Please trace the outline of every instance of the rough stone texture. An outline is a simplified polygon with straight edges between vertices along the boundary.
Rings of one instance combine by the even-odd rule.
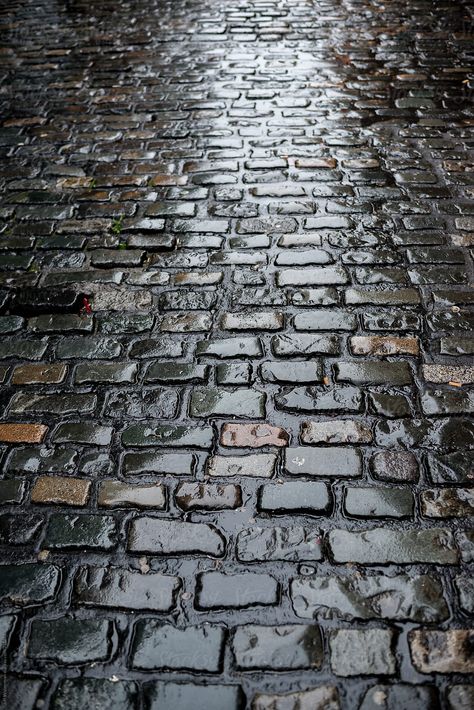
[[[361,675],[393,675],[396,671],[396,660],[392,648],[394,637],[393,632],[387,629],[376,628],[368,630],[340,629],[330,633],[331,668],[336,675],[347,677]]]
[[[47,0],[3,0],[0,16],[0,482],[1,632],[0,697],[11,710],[124,708],[128,710],[285,710],[472,707],[471,678],[453,671],[418,674],[407,640],[409,631],[441,633],[429,654],[472,619],[474,391],[473,278],[474,215],[473,64],[474,9],[472,1],[344,0],[114,0],[62,2]],[[370,640],[374,630],[393,637],[394,673],[368,675],[367,652],[390,666],[389,652]],[[342,655],[331,665],[330,637],[336,631],[356,633]],[[247,637],[249,668],[239,669],[232,647],[237,628]],[[39,655],[28,654],[31,630]]]
[[[461,629],[445,631],[435,630],[412,630],[409,635],[410,649],[414,665],[420,673],[474,673],[474,658],[472,652],[472,647],[474,634],[473,630]]]

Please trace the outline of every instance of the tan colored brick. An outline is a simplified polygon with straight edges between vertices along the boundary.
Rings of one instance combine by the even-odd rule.
[[[8,423],[0,424],[0,442],[7,443],[29,443],[34,444],[42,442],[48,430],[47,426],[40,424]]]
[[[25,364],[15,368],[12,379],[12,383],[16,385],[39,384],[55,384],[63,381],[67,371],[66,365],[60,364]]]
[[[222,445],[232,447],[244,447],[257,448],[265,446],[275,446],[282,447],[288,445],[289,437],[288,433],[282,428],[265,424],[240,424],[228,423],[223,426],[221,432],[221,441]]]
[[[50,503],[77,506],[82,506],[86,504],[88,499],[91,485],[90,481],[83,479],[71,477],[51,476],[42,476],[37,479],[32,491],[31,498],[33,503],[50,504]]]
[[[350,338],[350,344],[352,352],[356,355],[377,355],[381,356],[400,355],[419,355],[419,343],[417,338],[413,337],[374,336],[373,336],[354,336]]]

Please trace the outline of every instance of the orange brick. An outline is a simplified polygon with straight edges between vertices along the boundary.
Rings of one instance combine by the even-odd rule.
[[[32,444],[41,443],[48,430],[47,426],[40,424],[6,423],[0,424],[0,442],[9,443],[30,443]]]

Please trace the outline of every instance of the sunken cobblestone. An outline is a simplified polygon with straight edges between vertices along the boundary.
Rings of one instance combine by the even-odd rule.
[[[11,710],[110,708],[129,710],[472,710],[472,619],[474,391],[473,176],[472,112],[474,11],[472,2],[306,0],[103,0],[99,3],[4,0],[0,17],[0,192],[0,460],[0,697]]]

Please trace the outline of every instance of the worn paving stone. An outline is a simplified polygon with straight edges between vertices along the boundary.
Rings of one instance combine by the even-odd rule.
[[[274,605],[278,602],[279,588],[277,581],[270,575],[248,572],[241,574],[225,574],[218,572],[209,572],[199,575],[197,582],[196,604],[199,609],[245,608],[253,606],[261,606]]]
[[[238,424],[228,423],[223,425],[221,430],[220,441],[223,446],[234,447],[240,447],[259,448],[265,446],[276,446],[281,447],[287,445],[289,437],[287,432],[282,428],[264,424]]]
[[[113,629],[112,622],[107,620],[78,619],[70,617],[63,617],[51,620],[43,620],[35,619],[32,623],[26,651],[27,656],[33,659],[42,659],[55,662],[62,665],[82,665],[97,661],[104,661],[109,657],[112,649],[111,636]]]
[[[97,678],[75,678],[62,681],[52,698],[52,707],[56,710],[66,710],[66,708],[81,707],[99,705],[103,707],[114,706],[129,710],[136,708],[138,697],[138,689],[136,683],[127,681],[112,680]]]
[[[178,710],[185,710],[194,707],[204,707],[208,710],[221,710],[225,708],[229,710],[240,710],[243,703],[243,694],[240,686],[233,684],[213,684],[199,685],[192,683],[160,682],[155,682],[144,685],[144,691],[148,710],[157,710],[163,707],[169,707]]]
[[[51,504],[78,506],[85,506],[89,497],[91,482],[83,479],[70,477],[52,476],[42,476],[37,479],[31,493],[31,499],[32,503]]]
[[[45,436],[48,430],[47,426],[40,424],[27,424],[15,423],[4,423],[0,424],[0,442],[5,443],[22,444],[26,443],[30,444],[37,443],[41,443]]]
[[[247,671],[259,669],[269,669],[275,671],[318,668],[322,665],[323,656],[322,639],[319,627],[304,625],[266,626],[249,625],[237,627],[232,640],[232,647],[237,667],[243,671]]]
[[[233,477],[237,476],[265,478],[270,478],[274,475],[277,458],[275,454],[251,454],[243,456],[214,456],[209,459],[207,463],[207,475],[215,477]]]
[[[355,420],[338,420],[333,419],[321,422],[307,421],[303,422],[301,426],[301,441],[306,444],[367,444],[372,442],[373,435],[369,427],[364,422]]]
[[[224,510],[228,509],[232,510],[242,506],[242,491],[240,486],[232,485],[207,484],[199,483],[182,483],[177,488],[175,494],[176,504],[182,509],[187,511],[192,510]]]
[[[188,670],[194,672],[216,673],[220,671],[222,665],[225,634],[223,627],[207,624],[200,626],[189,626],[183,629],[162,623],[154,619],[138,621],[135,628],[131,663],[134,668],[148,670],[164,668],[172,670]]]
[[[263,418],[265,415],[265,410],[266,394],[254,390],[238,389],[230,391],[225,391],[214,388],[196,388],[191,392],[190,407],[190,414],[192,417],[205,418],[220,416],[232,416],[246,418]]]
[[[321,482],[305,481],[279,482],[262,486],[259,490],[258,504],[259,510],[276,514],[296,514],[300,513],[314,515],[323,515],[329,512],[332,504],[332,498],[327,485]]]
[[[236,551],[238,559],[244,562],[264,561],[273,560],[298,561],[309,560],[313,561],[322,559],[321,538],[314,530],[294,526],[289,528],[275,527],[261,528],[257,527],[249,528],[240,532],[237,538]]]
[[[394,638],[394,633],[388,629],[377,628],[368,630],[340,629],[331,633],[330,638],[331,668],[336,675],[346,677],[362,675],[394,675],[396,671],[396,660],[392,649]]]
[[[215,557],[219,557],[223,555],[225,547],[225,537],[213,526],[205,524],[184,522],[177,520],[169,520],[144,516],[132,519],[128,534],[128,549],[132,552],[147,552],[166,555],[185,554],[189,555],[199,553]]]
[[[361,455],[356,449],[340,447],[329,447],[323,448],[303,447],[290,447],[284,450],[285,468],[288,473],[294,475],[303,475],[346,478],[359,476],[362,471]]]
[[[124,482],[110,479],[100,483],[98,491],[97,503],[99,507],[113,508],[128,507],[149,508],[161,510],[166,508],[166,490],[162,484],[136,485],[125,483]]]
[[[74,581],[74,596],[79,604],[94,607],[114,608],[168,612],[176,606],[177,594],[181,585],[180,579],[173,576],[150,572],[145,575],[139,573],[117,568],[89,567],[82,567],[78,572]]]
[[[313,619],[338,618],[350,621],[354,619],[387,619],[398,620],[409,619],[422,623],[438,622],[447,618],[449,614],[440,582],[436,579],[425,575],[414,577],[403,575],[389,577],[380,575],[338,578],[318,576],[306,578],[302,577],[294,579],[291,584],[291,596],[295,613],[302,618]]]
[[[461,629],[444,631],[419,629],[409,632],[409,642],[413,663],[417,670],[421,673],[473,673],[474,661],[472,654],[472,641],[473,631],[468,629]]]
[[[416,685],[411,685],[401,683],[394,685],[386,685],[378,684],[368,689],[363,698],[361,705],[359,706],[360,710],[379,710],[380,706],[388,710],[395,710],[401,707],[409,707],[416,708],[420,710],[429,710],[434,707],[438,707],[438,696],[435,688],[430,686]]]
[[[0,599],[3,603],[7,601],[16,606],[27,606],[46,603],[54,598],[59,587],[61,576],[60,569],[54,565],[45,565],[39,566],[35,564],[9,565],[3,564],[1,568],[0,585]]]
[[[289,710],[340,710],[341,706],[337,689],[333,686],[319,686],[309,690],[297,692],[278,694],[268,693],[257,693],[254,698],[252,704],[252,710],[283,710],[286,708]]]

